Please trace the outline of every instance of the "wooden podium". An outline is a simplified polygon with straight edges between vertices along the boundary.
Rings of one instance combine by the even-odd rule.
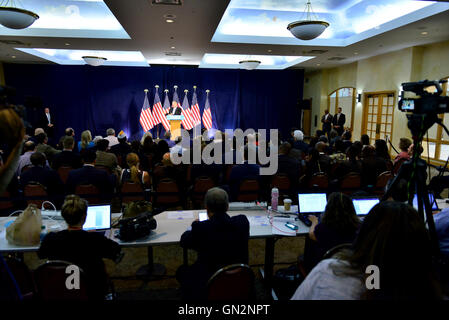
[[[181,136],[181,123],[184,118],[184,116],[182,115],[167,115],[167,120],[169,120],[170,126],[171,137],[170,139],[174,141],[177,137]]]

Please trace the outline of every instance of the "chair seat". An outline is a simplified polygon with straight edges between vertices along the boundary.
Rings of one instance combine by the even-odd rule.
[[[207,286],[207,299],[213,301],[240,301],[253,299],[255,294],[254,285],[254,274],[251,268],[245,264],[234,264],[225,267],[217,271],[209,280]]]

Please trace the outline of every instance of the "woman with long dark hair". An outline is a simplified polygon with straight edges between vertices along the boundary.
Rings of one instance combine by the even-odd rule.
[[[360,225],[360,221],[356,214],[352,201],[348,196],[341,193],[335,192],[330,195],[320,223],[316,216],[308,216],[312,224],[309,231],[309,236],[306,240],[304,254],[304,265],[307,271],[312,270],[315,265],[320,261],[325,253],[330,249],[340,244],[347,243],[351,243],[355,240],[356,233]]]
[[[320,262],[312,271],[298,288],[291,299],[334,299],[403,300],[441,299],[441,291],[433,276],[430,238],[421,217],[414,208],[401,202],[385,201],[375,206],[365,218],[351,250],[344,251]],[[367,283],[377,283],[378,286],[368,288]],[[371,268],[378,271],[376,280],[372,276],[376,277]]]

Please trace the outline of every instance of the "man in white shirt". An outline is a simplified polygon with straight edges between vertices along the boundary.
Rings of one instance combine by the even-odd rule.
[[[54,129],[54,123],[50,113],[50,110],[47,106],[44,110],[45,114],[42,121],[42,126],[45,131],[46,132],[48,137],[53,137]]]
[[[118,144],[119,142],[116,136],[115,135],[115,130],[112,128],[108,128],[106,132],[107,133],[107,137],[103,138],[109,141],[109,148],[111,148],[113,146]]]

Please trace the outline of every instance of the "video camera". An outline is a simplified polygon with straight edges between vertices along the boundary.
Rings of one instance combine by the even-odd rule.
[[[415,82],[402,83],[403,90],[401,94],[401,98],[398,103],[399,110],[406,112],[410,112],[418,114],[426,114],[431,113],[436,114],[449,112],[449,97],[441,96],[442,92],[441,84],[447,82],[447,80],[434,81],[424,80],[423,81]],[[404,92],[413,92],[420,97],[418,98],[404,98]]]

